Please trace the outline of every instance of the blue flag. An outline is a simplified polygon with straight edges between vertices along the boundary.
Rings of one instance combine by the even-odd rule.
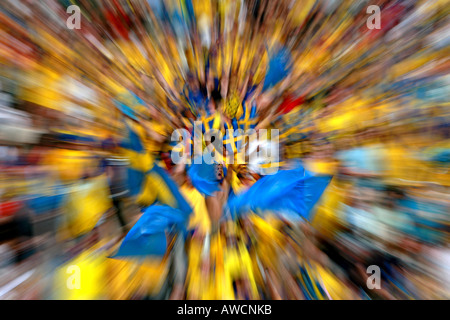
[[[282,170],[273,175],[265,176],[256,182],[251,188],[241,195],[232,198],[228,204],[231,212],[236,216],[242,215],[250,211],[258,213],[266,211],[270,211],[279,214],[299,216],[310,221],[312,218],[311,214],[315,205],[319,200],[331,180],[332,176],[320,176],[307,171],[302,167],[290,170]]]
[[[163,256],[167,249],[167,244],[165,231],[174,226],[179,230],[184,230],[187,222],[187,215],[180,210],[164,205],[154,205],[147,208],[142,216],[128,233],[124,239],[118,251],[112,258],[121,257],[159,256]]]
[[[269,66],[265,78],[263,87],[263,91],[269,89],[277,84],[290,73],[292,66],[292,57],[290,53],[287,48],[283,47],[270,54]]]
[[[217,179],[216,172],[216,164],[207,164],[203,160],[201,164],[196,164],[194,163],[188,168],[187,173],[190,179],[193,186],[201,193],[207,196],[212,196],[214,192],[220,191],[219,185],[221,181]],[[225,177],[227,173],[225,166],[223,168],[223,176]]]

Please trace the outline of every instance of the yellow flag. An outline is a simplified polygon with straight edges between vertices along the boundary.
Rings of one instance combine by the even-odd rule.
[[[87,182],[79,182],[72,187],[72,191],[69,195],[66,208],[68,213],[67,220],[67,228],[69,233],[72,237],[76,237],[85,234],[93,229],[101,217],[111,206],[111,202],[106,175],[102,175],[91,179]]]

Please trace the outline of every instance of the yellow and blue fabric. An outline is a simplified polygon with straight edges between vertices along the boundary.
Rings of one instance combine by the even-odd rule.
[[[54,194],[48,193],[49,194],[44,193],[38,194],[33,195],[30,199],[26,200],[26,203],[29,208],[33,210],[34,213],[38,214],[44,214],[55,210],[61,207],[64,203],[66,196],[64,193],[59,192]]]
[[[125,90],[120,93],[117,99],[112,99],[117,108],[125,115],[137,121],[138,120],[138,116],[143,114],[146,109],[146,105],[144,101],[134,93],[130,91]]]
[[[146,290],[151,297],[160,292],[164,282],[167,277],[169,269],[169,264],[166,258],[161,259],[157,257],[154,258],[150,257],[142,259],[142,257],[122,259],[107,259],[105,256],[106,272],[107,276],[105,280],[108,292],[107,299],[114,300],[131,300],[138,290]]]
[[[183,132],[182,139],[183,144],[179,144],[182,142],[180,141],[171,141],[168,143],[167,150],[164,151],[170,152],[169,153],[171,158],[173,152],[177,153],[181,156],[183,154],[187,154],[189,159],[193,155],[194,149],[194,145],[192,137],[193,130],[190,131],[192,132]]]
[[[187,171],[189,177],[193,186],[202,194],[206,196],[212,196],[214,192],[220,191],[219,185],[221,181],[216,178],[216,164],[208,164],[203,161],[199,164],[195,164],[194,160],[194,164],[190,165]],[[224,165],[223,170],[224,177],[228,171]]]
[[[226,150],[231,151],[234,155],[235,161],[237,153],[241,150],[245,132],[249,129],[255,129],[257,121],[256,114],[257,108],[254,100],[250,108],[245,103],[243,108],[239,101],[240,110],[237,114],[237,118],[235,117],[230,120],[222,118],[219,112],[212,113],[207,110],[202,110],[196,121],[201,122],[201,130],[203,134],[213,129],[222,130],[223,138],[223,143]],[[193,140],[191,144],[192,146],[191,153],[193,149]],[[203,144],[202,148],[204,148]]]
[[[81,181],[74,184],[70,187],[70,192],[65,203],[66,221],[66,231],[73,237],[77,237],[85,234],[93,229],[103,214],[113,206],[110,197],[110,192],[106,174],[101,175],[90,179],[86,181]]]
[[[235,130],[237,129],[241,129],[245,132],[250,129],[254,129],[256,127],[257,115],[257,110],[256,101],[253,100],[250,107],[249,105],[248,107],[248,103],[244,101],[243,106],[243,110],[242,115],[238,118],[234,118],[232,123]]]
[[[180,4],[182,11],[183,18],[190,29],[192,27],[196,24],[196,17],[195,17],[193,5],[191,0],[180,0]]]
[[[242,149],[244,145],[243,144],[244,142],[245,132],[241,132],[235,129],[233,125],[227,121],[225,121],[224,124],[225,133],[223,139],[223,143],[227,151],[228,152],[232,152],[235,163],[236,163],[237,157],[239,153]]]
[[[128,140],[124,141],[121,146],[123,147],[130,161],[130,165],[128,169],[128,178],[130,193],[132,196],[136,196],[136,202],[141,205],[146,206],[159,202],[181,210],[186,213],[190,213],[192,209],[181,194],[175,182],[169,177],[167,172],[156,164],[153,158],[146,149],[142,141],[142,133],[138,134],[127,122]]]
[[[237,151],[241,150],[243,148],[244,138],[247,131],[251,129],[255,129],[257,122],[257,111],[256,102],[252,101],[251,107],[244,101],[242,110],[242,114],[237,118],[232,118],[232,124],[234,131],[235,144]]]
[[[178,187],[165,170],[154,163],[152,168],[146,172],[141,192],[138,196],[136,200],[138,204],[146,206],[154,204],[157,202],[161,204],[165,204],[180,210],[186,214],[191,214],[192,209],[181,193]]]
[[[208,105],[208,101],[201,92],[200,90],[199,90],[195,92],[189,89],[188,85],[186,84],[183,88],[182,95],[184,98],[190,110],[195,116],[199,115],[200,111],[208,109],[205,107]]]
[[[225,102],[223,105],[223,112],[227,117],[231,119],[236,118],[240,118],[243,111],[241,110],[243,109],[241,101],[239,96],[236,92],[232,92],[229,97]]]
[[[327,297],[328,299],[333,300],[349,300],[354,299],[350,289],[330,270],[325,268],[318,263],[314,263],[307,271],[308,271],[313,280],[315,279],[319,280],[321,292],[324,293],[323,298]]]
[[[213,59],[216,58],[220,58],[220,56],[213,57],[214,53],[216,56],[218,53],[209,52],[206,58],[205,73],[207,75],[209,74],[210,70],[211,70],[214,83],[214,89],[212,90],[219,90],[220,83],[219,79],[220,67],[220,61],[217,60],[219,59]],[[213,64],[211,67],[211,60],[213,60]]]
[[[57,132],[57,138],[58,140],[70,143],[81,144],[88,144],[97,142],[97,140],[92,136],[80,134],[73,132],[68,132],[60,131],[62,132]]]
[[[38,215],[47,213],[55,210],[61,207],[65,202],[67,198],[67,194],[65,191],[65,187],[57,181],[51,179],[47,179],[38,176],[36,179],[28,179],[26,186],[26,192],[24,189],[24,193],[27,194],[27,199],[24,200],[28,208],[32,209],[34,213]],[[1,183],[0,187],[2,187]]]
[[[248,87],[248,89],[244,98],[244,101],[246,101],[256,90],[258,86],[259,85],[253,84],[254,85],[249,84]]]
[[[237,155],[244,146],[245,141],[244,139],[245,135],[249,129],[255,129],[257,122],[256,113],[257,109],[255,100],[254,102],[253,100],[251,108],[245,102],[239,117],[231,119],[231,123],[224,121],[224,127],[225,131],[224,140],[224,144],[227,151],[231,151],[234,155],[234,159],[236,162]],[[232,131],[232,135],[230,134]]]
[[[212,113],[207,110],[205,110],[200,113],[200,117],[196,121],[201,121],[202,125],[202,133],[204,134],[209,131],[213,129],[215,129],[219,130],[220,128],[221,120],[220,113],[218,112]]]
[[[306,136],[305,132],[302,132],[301,124],[303,119],[303,112],[299,107],[295,107],[291,112],[285,114],[280,118],[281,122],[281,128],[280,139],[285,139],[290,142],[298,141],[305,138]]]
[[[150,162],[144,165],[144,161],[151,161],[150,156],[146,151],[142,142],[142,140],[138,133],[129,123],[125,122],[128,134],[128,138],[121,142],[120,146],[125,150],[125,154],[130,160],[130,165],[127,169],[128,186],[130,191],[130,196],[135,196],[139,194],[144,180],[145,175],[144,173],[151,168]]]
[[[302,263],[299,267],[299,273],[297,279],[298,284],[299,282],[299,287],[307,300],[328,300],[326,293],[315,275],[312,271],[312,268],[306,263]]]
[[[301,217],[309,221],[312,219],[312,214],[314,206],[319,200],[331,180],[332,176],[320,176],[305,170],[301,165],[296,168],[289,170],[282,170],[272,175],[265,176],[252,185],[245,193],[231,199],[228,204],[231,211],[234,216],[238,216],[252,211],[259,214],[271,211],[294,219]]]
[[[263,92],[271,88],[277,84],[289,74],[292,68],[292,57],[290,51],[285,47],[283,46],[269,54],[269,65],[266,74],[263,87]]]
[[[188,230],[193,230],[204,236],[210,231],[211,222],[210,221],[205,201],[205,197],[195,188],[190,186],[184,185],[179,189],[193,208],[193,213],[189,219]]]
[[[189,215],[182,211],[165,205],[154,205],[147,208],[142,216],[128,233],[124,239],[118,251],[112,258],[146,256],[163,256],[166,252],[167,244],[165,231],[169,229],[173,226],[178,230],[185,230]]]

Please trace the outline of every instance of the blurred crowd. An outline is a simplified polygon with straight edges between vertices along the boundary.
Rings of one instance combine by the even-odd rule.
[[[0,7],[0,299],[450,299],[449,199],[450,119],[449,3],[445,0],[272,1],[266,0],[72,0],[3,0]],[[268,173],[261,168],[225,164],[226,172],[219,173],[230,186],[209,198],[190,183],[186,168],[171,162],[173,130],[183,128],[192,132],[194,119],[223,132],[227,126],[279,130],[280,160],[273,165],[284,171],[299,161],[308,171],[333,177],[307,221],[287,218],[273,211],[262,216],[253,211],[236,219],[225,214],[228,189],[238,195]],[[149,162],[160,166],[192,207],[188,232],[182,242],[180,233],[167,231],[167,248],[161,257],[140,256],[124,259],[110,258],[154,197],[165,198],[156,186],[143,196],[134,189],[137,177],[130,168],[151,168]],[[367,267],[375,265],[381,269],[381,289],[369,289]],[[380,6],[381,29],[368,29],[368,5]],[[71,14],[65,11],[71,4],[80,7],[80,29],[69,29],[66,23]],[[141,158],[130,152],[130,127],[142,139]],[[79,267],[80,288],[73,288],[73,276],[70,266]]]

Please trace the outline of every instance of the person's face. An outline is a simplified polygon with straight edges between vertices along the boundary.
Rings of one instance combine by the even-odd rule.
[[[216,178],[219,180],[223,179],[223,166],[222,164],[218,164],[217,166],[216,164]]]

